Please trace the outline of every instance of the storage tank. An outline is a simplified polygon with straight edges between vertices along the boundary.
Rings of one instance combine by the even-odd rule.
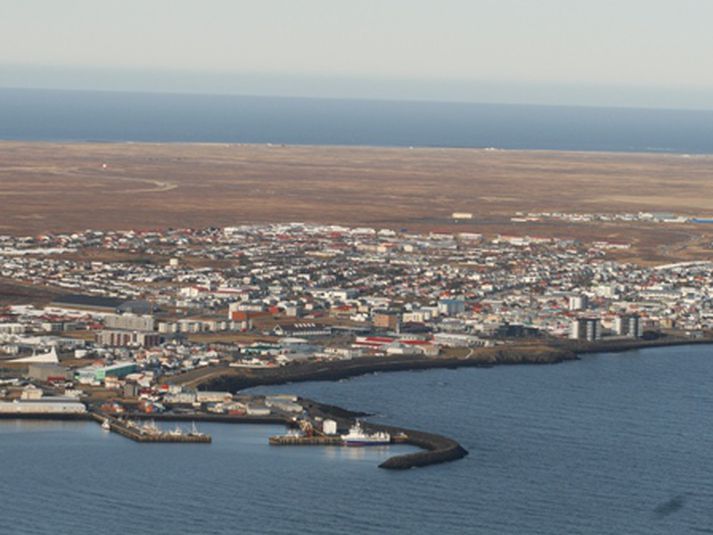
[[[337,435],[337,421],[330,419],[324,419],[322,427],[323,432],[327,435]]]

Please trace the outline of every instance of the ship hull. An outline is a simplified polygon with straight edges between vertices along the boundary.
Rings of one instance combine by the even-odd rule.
[[[380,446],[387,445],[391,443],[387,441],[373,441],[351,440],[344,441],[345,446],[352,447]]]

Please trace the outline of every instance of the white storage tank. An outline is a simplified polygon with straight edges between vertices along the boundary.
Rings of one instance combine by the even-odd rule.
[[[322,427],[323,432],[327,435],[337,435],[337,421],[330,419],[324,419]]]

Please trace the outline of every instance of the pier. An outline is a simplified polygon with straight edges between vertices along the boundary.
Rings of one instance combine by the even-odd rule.
[[[147,431],[142,427],[137,426],[111,416],[93,412],[92,417],[99,423],[108,422],[109,430],[134,441],[144,443],[197,443],[208,444],[212,442],[211,436],[206,434],[180,433],[181,434],[161,431]]]
[[[300,436],[282,435],[280,436],[273,436],[269,437],[269,444],[277,446],[343,446],[343,440],[338,436]]]

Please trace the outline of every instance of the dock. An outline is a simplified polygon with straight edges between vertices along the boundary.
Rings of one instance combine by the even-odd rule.
[[[133,426],[127,422],[114,417],[93,412],[92,417],[99,423],[108,422],[109,426],[109,430],[136,442],[145,443],[197,443],[208,444],[212,442],[211,436],[206,434],[194,434],[188,433],[176,434],[168,432],[147,432],[142,428],[137,426]]]
[[[269,437],[269,444],[279,446],[343,446],[343,440],[338,436],[301,436],[281,435],[279,436],[273,436]]]

